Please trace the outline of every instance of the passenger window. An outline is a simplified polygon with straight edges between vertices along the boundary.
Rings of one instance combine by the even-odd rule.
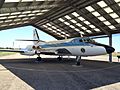
[[[91,40],[89,39],[86,41],[91,42]]]
[[[84,38],[84,42],[87,42],[86,38],[85,40]]]

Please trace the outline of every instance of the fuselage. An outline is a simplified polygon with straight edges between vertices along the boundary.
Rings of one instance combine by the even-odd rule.
[[[40,46],[42,50],[50,51],[53,50],[51,51],[56,51],[58,55],[65,55],[80,56],[92,56],[105,54],[109,54],[113,52],[114,52],[114,48],[107,45],[102,44],[98,43],[93,40],[89,38],[82,38],[78,37],[78,38],[67,39],[65,40],[61,40],[43,43],[44,44],[39,44],[39,48]]]

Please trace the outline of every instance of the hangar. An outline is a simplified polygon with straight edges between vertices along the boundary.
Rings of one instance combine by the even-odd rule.
[[[57,39],[64,39],[65,37],[69,38],[74,37],[80,37],[81,35],[86,36],[95,36],[95,38],[105,37],[109,37],[109,45],[112,46],[112,34],[120,33],[120,29],[119,31],[120,25],[120,0],[73,0],[0,0],[0,30],[2,30],[19,27],[31,25],[43,31],[56,38]],[[112,62],[112,56],[110,53],[109,57],[109,61]]]

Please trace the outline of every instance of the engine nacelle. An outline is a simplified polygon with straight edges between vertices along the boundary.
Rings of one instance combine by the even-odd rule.
[[[38,45],[36,48],[37,49],[41,49]]]
[[[36,49],[41,49],[41,47],[39,46],[34,46],[31,48]]]
[[[34,49],[36,49],[36,47],[34,46],[31,47]]]

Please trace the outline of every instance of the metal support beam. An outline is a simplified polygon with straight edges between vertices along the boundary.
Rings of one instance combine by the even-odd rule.
[[[19,11],[17,12],[22,11],[28,11],[32,9],[33,10],[37,10],[44,9],[42,8],[48,9],[52,7],[53,9],[53,7],[57,7],[57,5],[38,5],[36,6],[29,6],[17,7],[13,7],[5,8],[1,8],[0,11],[2,13],[10,13],[15,12]]]
[[[77,13],[81,15],[89,21],[94,25],[100,28],[100,30],[104,32],[106,35],[110,36],[110,33],[102,28],[101,26],[97,25],[97,23],[93,22],[95,21],[90,20],[90,18],[83,14],[82,13],[77,6],[72,4],[69,2],[68,3]]]
[[[109,37],[109,46],[113,47],[112,46],[112,33]],[[109,62],[112,62],[112,54],[113,53],[109,54]]]
[[[50,19],[55,20],[59,18],[62,17],[70,13],[72,13],[75,10],[73,8],[71,8],[71,5],[73,5],[73,4],[79,4],[79,8],[83,9],[82,8],[85,8],[86,6],[92,5],[92,4],[97,3],[98,1],[101,1],[101,0],[91,0],[89,2],[87,0],[64,0],[64,2],[63,2],[65,4],[61,5],[61,8],[59,8],[57,9],[55,8],[55,10],[54,9],[49,11],[51,11],[45,14],[44,14],[44,16],[38,18],[38,20],[35,21],[36,24],[38,22],[41,23],[40,21],[47,18],[48,16]],[[69,5],[69,2],[71,5]],[[51,12],[52,11],[52,12]]]
[[[0,0],[0,9],[3,5],[5,0]]]
[[[39,26],[32,24],[31,25],[36,28],[37,28],[42,31],[52,36],[58,40],[60,39],[64,39],[62,38],[60,38],[55,35],[51,34],[51,33],[46,31]]]
[[[59,25],[60,24],[53,21],[48,18],[47,19],[48,21],[53,23],[54,25],[59,27],[62,31],[62,32],[66,32],[65,33],[70,35],[71,36],[74,34],[71,32],[67,29],[66,29]],[[77,32],[74,30],[73,28],[74,32]],[[70,38],[68,36],[65,37]],[[58,31],[57,30],[57,32],[58,32]],[[71,35],[71,33],[72,33],[72,34]],[[76,34],[76,36],[77,36],[77,35]]]

